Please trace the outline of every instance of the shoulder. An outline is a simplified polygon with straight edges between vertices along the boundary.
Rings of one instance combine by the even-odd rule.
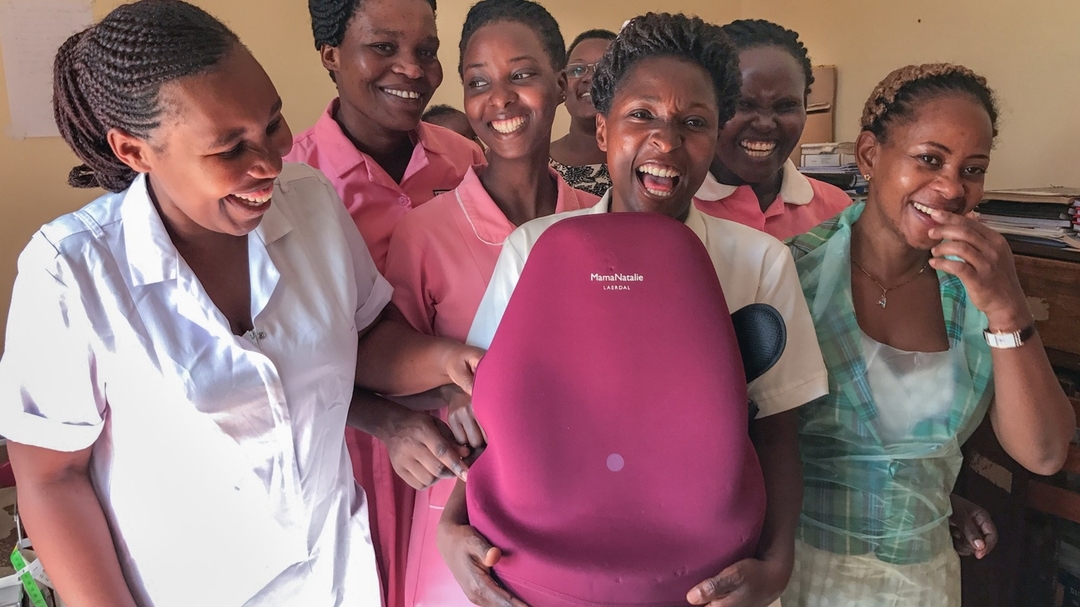
[[[814,192],[814,201],[822,205],[831,211],[830,216],[838,212],[851,205],[853,201],[849,195],[843,190],[836,186],[810,177],[806,177]]]
[[[312,159],[316,157],[319,146],[318,136],[315,125],[305,130],[299,134],[294,136],[292,148],[284,157],[287,161],[294,162],[301,162],[312,164]]]
[[[107,255],[109,250],[107,242],[111,233],[123,227],[121,209],[128,190],[117,193],[107,193],[78,210],[64,215],[42,226],[32,238],[20,258],[20,270],[25,263],[54,265],[60,258],[75,263],[79,260]]]
[[[587,215],[595,213],[595,209],[590,207],[571,211],[562,212],[531,220],[521,225],[507,238],[506,245],[512,246],[520,251],[528,251],[548,228],[563,220],[568,218]]]
[[[796,236],[786,241],[793,258],[798,262],[812,253],[825,243],[843,227],[851,225],[858,217],[864,208],[863,204],[849,205],[844,209],[802,235]]]
[[[722,247],[727,258],[736,258],[742,261],[771,260],[779,256],[788,254],[784,244],[770,234],[755,229],[734,221],[700,213],[701,218],[705,225],[709,238],[710,248]]]
[[[417,126],[417,135],[423,145],[428,149],[446,157],[453,161],[462,162],[468,165],[473,164],[474,158],[478,156],[483,156],[478,144],[447,128],[433,124],[422,122]]]

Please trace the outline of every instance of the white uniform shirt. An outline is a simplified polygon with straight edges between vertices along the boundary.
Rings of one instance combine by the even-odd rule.
[[[102,196],[84,208],[42,227],[21,255],[11,306],[5,354],[0,364],[0,433],[16,442],[67,452],[93,446],[90,475],[109,523],[127,583],[140,606],[353,605],[377,607],[381,600],[363,493],[354,484],[344,441],[344,428],[354,380],[358,330],[370,325],[391,297],[392,288],[377,272],[367,249],[327,179],[305,165],[286,165],[276,184],[271,207],[248,239],[254,335],[238,338],[173,245],[140,177],[125,192]]]
[[[752,303],[766,303],[776,308],[785,320],[787,328],[787,344],[783,354],[775,366],[748,386],[749,397],[759,406],[759,418],[797,407],[828,393],[827,374],[812,322],[793,261],[786,247],[772,236],[733,222],[705,215],[691,205],[686,223],[703,242],[714,264],[729,310],[733,312]],[[568,217],[608,212],[610,204],[610,192],[593,208],[539,218],[522,225],[507,238],[468,335],[467,343],[483,348],[489,347],[532,248],[542,233],[553,224]]]

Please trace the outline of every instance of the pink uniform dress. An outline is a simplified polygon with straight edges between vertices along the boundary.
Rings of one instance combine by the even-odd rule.
[[[567,218],[544,231],[531,251],[477,375],[473,398],[474,413],[488,435],[488,447],[471,468],[466,490],[470,523],[504,553],[494,572],[507,589],[533,607],[684,607],[688,590],[731,564],[754,555],[765,513],[765,491],[760,467],[748,433],[747,384],[727,305],[710,256],[692,230],[668,217],[646,213],[612,213]]]
[[[417,143],[401,183],[397,183],[369,156],[359,151],[334,119],[340,101],[334,99],[313,127],[295,137],[293,147],[284,160],[305,163],[322,171],[333,185],[363,237],[379,271],[383,273],[390,237],[398,222],[413,209],[456,187],[472,165],[485,162],[479,145],[447,129],[422,122],[412,136]],[[346,438],[354,475],[367,494],[372,534],[387,607],[400,607],[405,602],[403,589],[406,557],[415,492],[394,473],[385,445],[365,433],[348,427]]]
[[[439,196],[405,217],[391,239],[385,275],[394,287],[393,302],[413,327],[426,334],[449,337],[464,342],[505,240],[515,228],[487,193],[476,172],[479,167],[471,167],[456,190]],[[427,490],[418,492],[414,510],[404,594],[406,607],[467,607],[471,605],[441,558],[436,546],[436,527],[455,480],[446,478]],[[599,200],[597,196],[569,187],[557,173],[549,169],[549,174],[559,187],[555,213],[591,207]]]
[[[710,173],[695,195],[694,203],[699,210],[708,215],[736,222],[769,234],[781,240],[802,234],[851,205],[853,201],[844,191],[832,185],[807,177],[799,172],[789,159],[784,165],[781,190],[776,201],[763,212],[756,195],[749,185],[733,186],[719,183]]]

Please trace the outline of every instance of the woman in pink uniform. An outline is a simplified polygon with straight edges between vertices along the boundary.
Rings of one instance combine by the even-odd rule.
[[[422,332],[464,341],[506,237],[520,224],[537,217],[593,206],[598,197],[572,188],[547,164],[554,114],[565,93],[565,50],[557,22],[541,5],[525,0],[487,0],[472,7],[464,25],[461,40],[461,74],[465,89],[464,108],[473,129],[489,149],[488,164],[471,167],[459,186],[404,217],[392,237],[385,272],[395,289],[393,302],[413,327]],[[428,444],[441,444],[434,417],[401,408],[386,418],[412,417],[413,423],[395,425],[400,435],[385,438],[397,469],[415,488],[434,486],[418,495],[414,512],[406,578],[406,605],[470,605],[439,555],[435,543],[435,529],[453,482],[438,482],[442,468],[432,453],[421,459],[405,446],[418,444],[407,437],[426,435]],[[468,407],[452,408],[449,417],[453,438],[447,446],[481,447],[485,440]],[[427,469],[422,462],[430,462],[434,470]]]
[[[435,0],[309,0],[315,46],[339,93],[313,127],[297,136],[286,160],[305,163],[320,169],[334,186],[364,238],[379,271],[384,271],[388,241],[398,221],[411,209],[456,186],[471,165],[484,162],[478,145],[442,127],[420,122],[421,114],[444,76],[437,55],[439,45],[435,19]],[[399,607],[414,492],[394,474],[385,447],[364,433],[349,429],[346,436],[355,476],[368,495],[372,534],[389,605]]]
[[[765,20],[738,20],[722,27],[738,50],[742,84],[735,116],[722,127],[710,172],[695,196],[696,208],[707,214],[741,223],[783,239],[801,234],[850,205],[852,200],[839,188],[802,175],[788,158],[798,143],[806,123],[806,98],[813,83],[811,64],[806,50],[795,32]]]

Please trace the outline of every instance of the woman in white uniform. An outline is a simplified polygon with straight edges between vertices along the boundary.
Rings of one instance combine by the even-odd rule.
[[[232,32],[204,11],[178,0],[144,0],[117,8],[100,23],[74,35],[59,50],[55,65],[54,105],[59,130],[83,163],[68,178],[75,187],[102,187],[111,193],[40,228],[20,257],[0,375],[0,431],[8,438],[23,519],[39,556],[67,605],[379,605],[381,601],[363,494],[354,486],[343,437],[355,384],[383,393],[413,393],[455,381],[468,388],[478,351],[418,334],[381,318],[392,289],[378,273],[358,232],[325,177],[304,165],[281,165],[292,140],[277,93],[265,72]]]

